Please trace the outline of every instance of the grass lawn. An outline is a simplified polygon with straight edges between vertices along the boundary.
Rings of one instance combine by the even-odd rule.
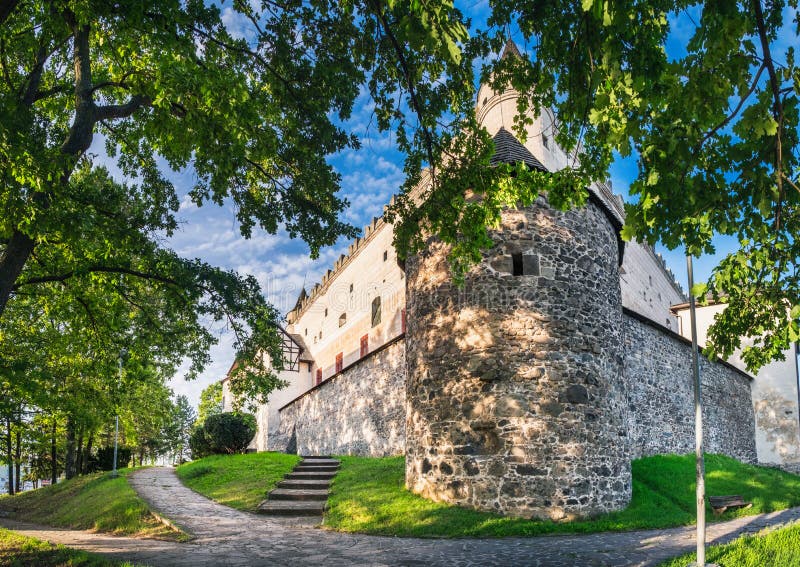
[[[185,485],[199,493],[220,503],[240,510],[253,511],[265,499],[267,494],[300,460],[299,456],[280,453],[251,453],[238,455],[215,455],[187,463],[176,468],[178,476]]]
[[[728,544],[709,547],[706,553],[706,561],[724,567],[800,567],[800,524],[796,523],[788,527],[770,531],[766,531],[754,536],[745,536]],[[684,567],[691,562],[696,560],[696,553],[691,553],[662,563],[659,567]]]
[[[511,518],[429,501],[413,494],[404,488],[404,457],[375,458],[341,457],[342,468],[334,480],[324,524],[327,528],[343,531],[402,536],[435,537],[532,535],[552,533],[581,533],[670,527],[694,523],[694,456],[667,455],[644,458],[633,462],[633,495],[631,504],[624,510],[588,520],[562,523]],[[800,505],[800,477],[772,469],[747,465],[723,456],[709,454],[706,458],[706,475],[707,495],[740,494],[754,506],[747,510],[730,511],[718,518],[708,511],[708,521],[726,520],[741,515],[755,514]]]
[[[162,524],[150,511],[145,502],[140,499],[129,485],[126,478],[132,469],[121,469],[119,478],[111,478],[109,473],[98,473],[82,476],[51,486],[25,492],[18,495],[0,497],[0,509],[11,513],[15,519],[55,526],[77,529],[85,529],[122,535],[180,540],[189,539],[185,534]]]
[[[107,561],[99,556],[85,552],[71,549],[61,545],[57,546],[37,539],[19,535],[11,531],[0,528],[0,567],[25,567],[34,565],[40,567],[100,567],[123,566],[131,567],[131,563],[120,563]]]

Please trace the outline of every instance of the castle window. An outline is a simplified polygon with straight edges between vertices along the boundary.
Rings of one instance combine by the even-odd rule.
[[[384,251],[383,254],[383,261],[387,261],[388,257],[388,251]]]
[[[222,396],[221,403],[223,410],[225,407],[225,396]]]
[[[339,327],[341,327],[345,325],[346,321],[346,313],[342,313],[339,318]]]
[[[365,335],[361,337],[360,342],[360,357],[365,357],[368,352],[368,335]]]
[[[350,294],[351,292],[352,294],[354,287],[353,283],[352,282],[349,287]]]
[[[374,298],[372,302],[371,315],[371,326],[374,327],[381,323],[381,299],[379,295],[378,297]]]
[[[649,281],[649,285],[652,286],[653,284],[652,277],[650,274],[648,277]]]
[[[519,276],[523,275],[523,259],[521,253],[512,253],[512,274],[515,276]]]
[[[488,97],[484,97],[482,105],[483,103],[484,107],[486,105],[488,101]]]
[[[339,353],[336,355],[335,364],[335,372],[338,373],[342,371],[343,365],[343,353]]]
[[[545,135],[544,134],[542,138],[543,140],[543,144],[544,148],[549,148],[549,140],[547,136]]]
[[[320,384],[322,380],[322,369],[317,369],[316,376],[316,385]]]
[[[304,335],[307,336],[308,336],[307,328],[305,328],[304,331]]]
[[[325,307],[324,313],[324,317],[327,317],[328,313],[328,309],[326,308]]]
[[[320,331],[319,334],[319,338],[321,341],[322,337],[322,331]]]

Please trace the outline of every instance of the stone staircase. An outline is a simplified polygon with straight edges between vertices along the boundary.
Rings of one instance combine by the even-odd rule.
[[[258,507],[257,512],[261,514],[276,516],[322,516],[325,509],[331,481],[339,468],[339,461],[327,456],[304,456],[301,461],[277,486]]]

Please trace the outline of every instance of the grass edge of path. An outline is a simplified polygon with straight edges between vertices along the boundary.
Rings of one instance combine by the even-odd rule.
[[[5,495],[0,498],[0,510],[5,511],[13,519],[44,525],[134,537],[175,541],[188,541],[190,536],[150,508],[131,486],[126,477],[137,469],[124,468],[119,470],[119,476],[114,478],[107,472],[84,475],[46,487],[28,491],[12,496]]]

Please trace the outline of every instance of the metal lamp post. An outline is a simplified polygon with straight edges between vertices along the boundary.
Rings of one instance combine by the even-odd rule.
[[[695,298],[692,291],[693,285],[693,272],[692,255],[686,254],[689,293],[690,321],[692,344],[692,364],[694,383],[696,454],[696,508],[697,518],[696,541],[697,566],[702,567],[706,566],[705,555],[706,524],[705,519],[704,453],[703,448],[703,431],[702,408],[703,408],[699,365]]]
[[[118,410],[115,416],[115,434],[113,460],[113,467],[111,477],[114,478],[118,475],[117,469],[118,451],[119,418]],[[118,378],[117,391],[121,383],[124,359],[127,354],[127,349],[123,348],[119,353],[118,362]]]

